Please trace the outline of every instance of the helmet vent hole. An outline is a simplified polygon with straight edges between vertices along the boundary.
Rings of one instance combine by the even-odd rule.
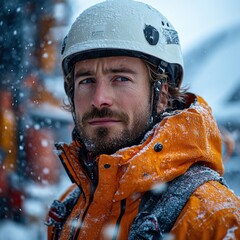
[[[165,25],[164,21],[161,22],[163,26]]]

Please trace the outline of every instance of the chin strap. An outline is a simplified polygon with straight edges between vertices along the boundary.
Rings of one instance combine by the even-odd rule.
[[[159,115],[157,111],[159,98],[160,93],[162,84],[161,80],[159,80],[155,81],[152,85],[153,96],[152,103],[152,111],[151,120],[151,124],[154,125],[158,122],[159,118]]]
[[[157,109],[161,91],[162,89],[162,80],[160,79],[156,79],[152,84],[152,90],[153,94],[152,103],[152,112],[151,119],[150,121],[152,126],[156,124],[156,123],[160,121],[160,114],[158,114]],[[157,70],[160,74],[164,74],[165,72],[165,68],[166,66],[161,62],[158,66]]]

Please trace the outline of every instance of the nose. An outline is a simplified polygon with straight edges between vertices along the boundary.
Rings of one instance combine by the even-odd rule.
[[[96,108],[100,109],[104,107],[109,107],[112,105],[113,101],[112,89],[110,87],[106,82],[102,81],[100,83],[99,81],[96,85],[94,93],[92,100],[92,106],[96,107]]]

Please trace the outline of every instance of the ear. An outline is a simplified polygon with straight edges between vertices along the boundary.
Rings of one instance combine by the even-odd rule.
[[[168,84],[166,82],[162,82],[161,87],[161,91],[159,93],[159,98],[157,108],[157,113],[160,113],[167,107],[168,103]]]

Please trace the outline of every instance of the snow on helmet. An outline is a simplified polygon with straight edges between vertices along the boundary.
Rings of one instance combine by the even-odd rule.
[[[178,34],[172,25],[162,14],[152,7],[143,3],[131,0],[108,0],[97,4],[87,9],[76,19],[64,40],[62,50],[62,64],[63,72],[65,76],[69,73],[76,62],[81,60],[101,57],[114,56],[131,56],[145,59],[157,65],[158,68],[168,73],[170,80],[176,87],[180,86],[183,75],[183,59],[179,41]]]

